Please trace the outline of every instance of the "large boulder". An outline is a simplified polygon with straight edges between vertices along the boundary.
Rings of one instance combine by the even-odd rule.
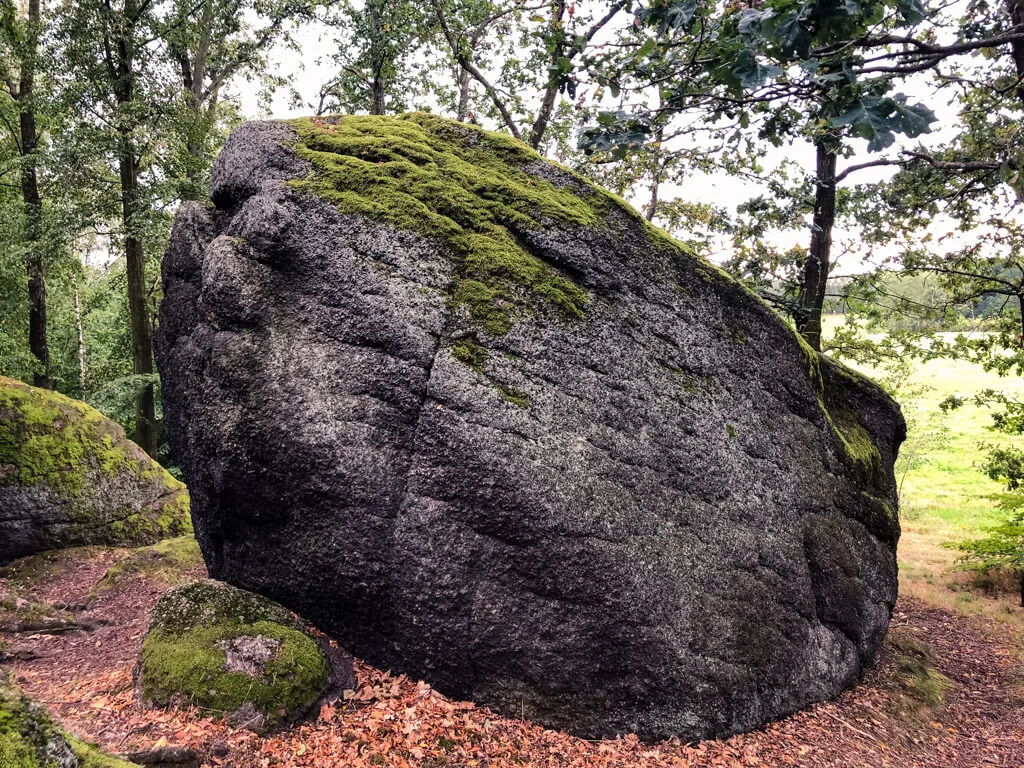
[[[245,124],[231,136],[214,169],[211,206],[183,205],[166,255],[158,350],[167,427],[192,493],[197,536],[212,576],[267,595],[298,611],[371,663],[427,680],[443,692],[586,736],[703,737],[750,729],[851,686],[884,638],[897,591],[895,552],[899,531],[892,466],[905,429],[898,407],[878,386],[814,353],[765,305],[710,264],[653,228],[624,203],[508,138],[425,114]]]
[[[46,550],[94,544],[121,546],[141,546],[191,531],[187,488],[125,437],[123,429],[86,404],[49,390],[32,387],[0,376],[0,563]]]

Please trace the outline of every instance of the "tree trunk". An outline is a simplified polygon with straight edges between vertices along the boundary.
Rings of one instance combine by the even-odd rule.
[[[552,77],[545,88],[535,121],[530,133],[529,144],[533,149],[538,150],[541,144],[553,114],[555,102],[558,94],[559,86],[557,77]],[[552,67],[557,67],[559,60],[565,57],[565,32],[563,28],[563,20],[566,9],[566,3],[562,0],[557,0],[553,3],[550,25],[551,34],[559,36],[552,50],[550,60]]]
[[[549,84],[543,95],[540,107],[537,116],[530,134],[529,143],[534,150],[539,150],[553,113],[555,100],[558,93],[558,88],[557,84]]]
[[[664,139],[664,127],[659,127],[653,149],[651,150],[653,155],[651,192],[646,217],[648,221],[653,222],[657,214],[661,179],[663,169],[661,161],[661,155],[662,151],[661,146]]]
[[[1011,52],[1018,80],[1018,84],[1015,91],[1018,99],[1024,103],[1024,41],[1016,40],[1011,43]],[[1006,8],[1010,18],[1012,26],[1016,27],[1024,25],[1024,0],[1006,0]]]
[[[25,218],[26,263],[29,297],[29,339],[30,351],[37,361],[38,368],[34,374],[34,384],[39,387],[52,388],[52,382],[47,332],[45,268],[42,250],[42,207],[35,155],[38,143],[38,134],[33,100],[34,90],[35,61],[40,21],[40,0],[30,0],[28,7],[28,23],[27,44],[21,63],[20,81],[18,87],[19,127],[22,162],[20,178]]]
[[[199,185],[202,176],[201,165],[205,158],[203,136],[197,133],[200,127],[206,132],[202,111],[203,91],[208,72],[207,64],[210,42],[210,31],[213,23],[211,3],[207,0],[203,4],[202,15],[198,25],[199,37],[195,44],[194,51],[179,45],[172,46],[171,52],[178,64],[182,79],[183,91],[189,111],[194,115],[186,141],[186,150],[196,162],[190,162],[186,168],[183,188],[181,192],[183,199],[197,201],[205,196]]]
[[[77,354],[80,394],[80,399],[85,399],[87,394],[86,389],[85,341],[84,340],[84,332],[80,305],[79,292],[77,287],[74,292],[74,311],[77,333]]]
[[[803,271],[795,315],[798,330],[811,347],[817,351],[821,351],[822,312],[830,266],[832,233],[835,217],[836,191],[836,150],[834,146],[834,136],[828,136],[816,141],[816,192],[810,249]]]
[[[1017,345],[1019,350],[1024,349],[1024,292],[1018,291],[1016,298],[1017,299],[1019,319],[1021,328],[1021,334],[1018,340],[1018,344]]]
[[[145,257],[143,244],[137,233],[136,215],[139,195],[137,168],[128,137],[123,137],[119,163],[122,198],[122,216],[125,235],[125,250],[133,355],[133,372],[138,375],[149,375],[153,373],[153,345],[152,332],[146,300]],[[154,391],[150,383],[139,391],[136,402],[135,442],[153,458],[157,455]]]
[[[650,197],[645,217],[649,222],[653,222],[656,215],[659,195],[660,180],[656,174],[652,180]]]
[[[386,106],[386,87],[379,67],[372,80],[371,84],[372,104],[370,113],[373,115],[384,115]]]
[[[460,66],[459,69],[460,74],[459,79],[459,99],[457,117],[458,122],[466,122],[469,111],[469,103],[471,92],[471,76],[467,69]]]
[[[132,137],[132,127],[125,112],[120,116],[118,154],[130,321],[133,353],[133,372],[137,375],[151,375],[153,371],[153,336],[146,299],[145,256],[143,244],[139,234],[140,194],[136,153]],[[126,0],[119,24],[110,30],[116,37],[116,53],[108,62],[113,78],[111,86],[118,105],[124,109],[133,103],[136,78],[134,69],[135,25],[138,21],[139,7],[135,0]],[[156,459],[157,449],[154,390],[152,383],[140,389],[136,397],[135,442],[152,457]]]

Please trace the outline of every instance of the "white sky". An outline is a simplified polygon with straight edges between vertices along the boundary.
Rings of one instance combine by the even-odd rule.
[[[300,46],[301,55],[291,50],[275,50],[271,56],[271,67],[275,74],[290,77],[293,87],[306,103],[315,103],[321,85],[336,73],[330,58],[336,44],[333,31],[321,24],[311,24],[300,30],[297,36]],[[736,205],[764,191],[751,182],[722,173],[712,175],[696,174],[682,185],[666,184],[661,189],[661,199],[681,197],[691,201],[709,203],[734,210]],[[839,169],[884,155],[896,155],[900,149],[918,145],[933,146],[948,138],[956,116],[948,104],[936,103],[935,95],[929,92],[923,79],[904,83],[902,89],[913,101],[923,101],[940,116],[931,133],[914,140],[897,137],[897,144],[884,153],[868,154],[865,141],[855,140],[856,155],[839,161]],[[310,108],[292,108],[288,89],[280,89],[273,98],[269,112],[261,110],[256,84],[244,83],[236,92],[243,116],[248,119],[269,117],[279,119],[310,114]],[[785,159],[796,161],[807,173],[814,170],[814,150],[809,142],[797,142],[769,153],[764,163],[770,168]],[[847,183],[866,183],[886,180],[896,171],[891,166],[863,170],[851,176]],[[775,244],[785,247],[796,244],[807,244],[810,221],[803,232],[780,233]],[[836,274],[863,270],[858,255],[840,261],[835,270]],[[856,242],[856,234],[837,227],[834,236],[837,254],[845,244]],[[641,188],[626,196],[638,207],[648,198],[648,190]],[[727,258],[727,253],[712,254],[712,258]]]

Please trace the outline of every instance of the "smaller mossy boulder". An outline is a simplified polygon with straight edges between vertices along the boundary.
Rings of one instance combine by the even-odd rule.
[[[106,754],[94,746],[80,741],[70,736],[57,727],[42,708],[16,690],[0,685],[0,768],[134,768],[134,764]]]
[[[194,580],[197,569],[205,572],[205,566],[198,543],[192,535],[163,540],[153,545],[136,549],[110,567],[91,592],[92,596],[133,583],[133,579],[142,578],[172,587]]]
[[[0,564],[41,551],[93,544],[136,547],[152,544],[164,538],[191,533],[187,488],[127,438],[122,428],[86,404],[48,390],[33,387],[0,376]]]
[[[228,718],[232,724],[258,731],[273,729],[301,719],[325,696],[351,686],[352,674],[350,660],[343,659],[307,630],[301,621],[278,603],[222,583],[208,580],[178,587],[165,594],[155,607],[136,670],[136,683],[144,703],[161,706],[188,704]]]

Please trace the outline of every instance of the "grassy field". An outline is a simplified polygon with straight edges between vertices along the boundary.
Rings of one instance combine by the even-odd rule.
[[[899,383],[895,393],[908,420],[908,437],[901,450],[902,459],[897,466],[897,479],[901,485],[901,517],[903,534],[899,547],[901,592],[965,613],[982,613],[1024,626],[1024,611],[1018,607],[1019,596],[1013,579],[980,580],[956,569],[957,552],[943,545],[979,534],[1001,517],[988,496],[1001,490],[1000,484],[987,478],[978,468],[985,451],[981,443],[1024,446],[1024,437],[1006,435],[992,430],[992,410],[969,403],[944,414],[938,404],[951,395],[969,396],[988,387],[1024,397],[1024,377],[1001,377],[983,370],[980,366],[961,361],[935,360],[916,366],[910,376]],[[861,369],[878,379],[885,379],[887,370]]]

